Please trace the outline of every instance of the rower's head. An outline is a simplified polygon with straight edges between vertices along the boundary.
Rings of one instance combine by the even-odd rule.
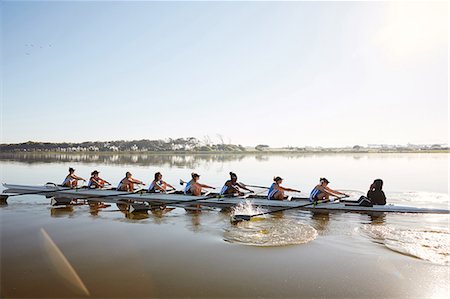
[[[229,174],[232,181],[236,182],[238,178],[237,179],[237,175],[233,172],[230,172]]]
[[[283,180],[280,176],[275,176],[277,177],[273,177],[275,178],[273,179],[275,183],[280,184],[281,184]]]
[[[200,175],[196,173],[192,172],[191,175],[192,179],[195,181],[197,181],[199,179]]]
[[[71,167],[69,169],[69,173],[71,174],[75,172],[75,169]]]
[[[98,176],[99,172],[96,170],[94,170],[91,174],[91,176],[96,177]]]
[[[371,187],[373,188],[371,189],[378,190],[382,190],[383,185],[383,181],[380,179],[375,179]]]
[[[126,178],[131,178],[132,176],[133,175],[129,172],[126,172],[126,176],[125,174]]]
[[[329,181],[325,178],[320,178],[320,184],[323,186],[327,186],[329,183]]]
[[[154,180],[157,181],[162,179],[162,174],[160,172],[156,172],[154,176]]]

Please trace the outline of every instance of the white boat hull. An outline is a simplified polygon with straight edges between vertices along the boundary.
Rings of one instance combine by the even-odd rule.
[[[256,206],[267,208],[272,210],[290,208],[297,208],[302,210],[315,211],[335,211],[365,213],[422,213],[449,214],[450,210],[403,206],[388,204],[390,205],[368,207],[348,205],[344,202],[335,202],[323,203],[316,205],[301,206],[309,203],[309,200],[305,198],[295,198],[291,201],[268,200],[262,197],[254,198],[231,197],[217,198],[212,198],[209,196],[192,196],[176,194],[148,193],[138,194],[112,190],[88,189],[69,189],[57,186],[35,186],[4,184],[4,194],[9,194],[13,195],[22,194],[35,194],[82,199],[112,203],[127,203],[131,202],[155,205],[188,205],[201,204],[207,206],[225,208],[235,206],[245,200],[252,202]]]

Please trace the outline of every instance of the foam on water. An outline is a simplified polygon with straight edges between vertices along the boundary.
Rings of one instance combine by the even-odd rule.
[[[444,193],[424,192],[394,192],[387,194],[388,200],[391,200],[392,202],[410,204],[418,204],[424,206],[431,206],[440,205],[441,207],[448,206],[450,202],[450,196]]]
[[[263,211],[261,208],[254,206],[250,200],[246,200],[244,201],[239,203],[239,204],[232,208],[231,216],[238,215],[253,215],[262,213]]]
[[[308,243],[317,237],[317,231],[312,226],[302,223],[297,220],[291,219],[275,218],[267,218],[262,221],[257,221],[261,219],[241,222],[226,229],[224,235],[225,241],[247,245],[256,246],[283,246]]]
[[[437,264],[448,265],[450,264],[450,231],[445,229],[427,230],[415,230],[382,225],[364,225],[362,230],[377,242],[386,246],[390,250],[403,254],[432,262]]]
[[[226,229],[224,235],[224,239],[229,242],[257,246],[282,246],[307,243],[316,238],[317,232],[314,228],[309,225],[300,222],[294,219],[286,219],[278,216],[274,217],[265,215],[252,218],[252,220],[240,222]],[[265,212],[260,208],[254,206],[250,200],[246,200],[232,209],[231,216],[238,215],[253,215]]]

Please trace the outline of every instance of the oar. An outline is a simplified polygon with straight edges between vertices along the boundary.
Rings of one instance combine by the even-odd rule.
[[[198,198],[190,200],[178,201],[162,203],[161,205],[174,205],[178,204],[191,203],[205,200],[210,199],[217,198],[221,198],[225,197],[218,194],[215,194],[213,195],[200,198]]]
[[[51,190],[47,190],[35,192],[19,193],[7,195],[8,194],[0,194],[1,197],[7,197],[5,198],[11,197],[25,195],[34,195],[50,193],[59,192],[57,191],[74,190],[85,189],[83,184],[83,186],[75,188],[64,187],[57,189]],[[57,185],[53,183],[48,183],[45,185],[51,184],[57,187]]]
[[[249,221],[254,217],[268,214],[272,214],[278,212],[295,209],[301,208],[312,205],[322,204],[330,201],[330,199],[325,199],[327,200],[323,200],[311,202],[303,205],[294,206],[275,210],[256,214],[250,215],[234,215],[232,218],[232,222]]]
[[[5,194],[0,194],[0,196],[7,197],[11,197],[25,195],[34,195],[50,193],[59,192],[57,191],[73,190],[70,188],[63,188],[65,189],[50,190],[35,192],[23,193],[9,194],[11,195]]]
[[[245,186],[257,188],[270,189],[269,187],[263,186],[254,185],[244,184]]]
[[[244,184],[245,186],[257,188],[269,189],[271,188],[263,186],[255,185],[250,185]],[[297,191],[288,191],[290,192],[299,193],[303,193],[299,190],[295,190]]]

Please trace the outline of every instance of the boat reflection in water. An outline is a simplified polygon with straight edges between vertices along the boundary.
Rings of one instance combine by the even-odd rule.
[[[368,215],[369,217],[370,223],[373,225],[384,225],[386,221],[386,213],[372,213]]]
[[[59,207],[55,207],[50,209],[51,213],[50,212],[51,217],[57,217],[55,218],[64,217],[70,217],[74,215],[75,214],[74,207],[72,206],[63,206]]]
[[[312,226],[318,231],[319,235],[320,234],[327,232],[329,227],[330,219],[330,214],[329,212],[321,211],[315,211],[311,213]]]

